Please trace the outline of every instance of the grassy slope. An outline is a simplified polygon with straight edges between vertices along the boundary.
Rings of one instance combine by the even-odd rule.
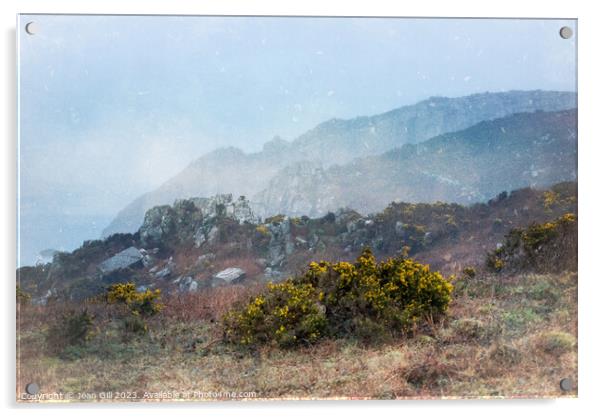
[[[445,321],[419,329],[417,336],[376,346],[362,346],[352,341],[328,340],[308,348],[287,351],[267,347],[253,354],[241,352],[214,341],[219,337],[218,316],[237,300],[245,299],[258,288],[240,288],[232,292],[216,289],[213,293],[193,295],[185,300],[167,300],[165,311],[151,322],[149,335],[124,342],[109,316],[99,310],[97,321],[106,323],[87,347],[70,350],[69,359],[62,359],[40,352],[48,324],[60,314],[60,306],[43,307],[24,306],[21,312],[19,387],[36,380],[44,392],[62,392],[137,391],[139,398],[146,391],[255,391],[260,398],[316,398],[351,397],[358,398],[473,397],[541,397],[562,395],[558,381],[565,376],[577,381],[577,276],[575,272],[543,275],[477,275],[474,279],[463,278],[456,281],[455,298]],[[575,391],[564,395],[577,395]]]

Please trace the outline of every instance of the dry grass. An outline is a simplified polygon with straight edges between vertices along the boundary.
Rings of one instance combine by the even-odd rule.
[[[181,322],[216,321],[235,304],[247,301],[263,289],[263,285],[259,284],[250,284],[248,285],[233,285],[221,287],[211,288],[201,292],[180,294],[177,293],[166,297],[163,302],[165,306],[164,315],[171,321]]]
[[[350,340],[326,340],[314,346],[293,350],[284,350],[268,347],[252,352],[217,343],[220,333],[219,318],[232,304],[250,297],[258,287],[219,288],[207,293],[165,300],[166,307],[162,315],[151,320],[149,334],[123,342],[117,322],[107,315],[97,336],[84,347],[76,349],[65,359],[39,353],[48,323],[57,316],[47,308],[24,307],[21,315],[19,392],[27,382],[36,381],[44,392],[85,392],[96,393],[104,391],[137,392],[140,399],[144,392],[170,391],[237,392],[252,391],[260,398],[329,398],[542,397],[576,394],[576,390],[565,394],[559,390],[559,380],[567,376],[577,382],[577,275],[573,273],[540,275],[481,276],[456,282],[455,299],[445,320],[425,326],[415,337],[398,339],[387,345],[365,346]]]

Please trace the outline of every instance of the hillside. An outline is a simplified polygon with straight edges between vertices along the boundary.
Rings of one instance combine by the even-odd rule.
[[[433,97],[410,106],[404,106],[379,115],[367,117],[359,117],[349,120],[333,119],[319,125],[293,141],[291,149],[303,156],[303,160],[318,161],[327,166],[334,164],[344,164],[355,158],[379,154],[406,144],[416,144],[436,136],[465,129],[480,122],[506,117],[511,114],[540,111],[559,111],[576,107],[576,95],[572,93],[544,91],[512,91],[497,93],[485,93],[456,98]]]
[[[439,136],[418,144],[408,144],[380,155],[357,159],[350,163],[325,169],[318,163],[298,163],[282,169],[270,182],[267,189],[250,198],[264,209],[295,216],[304,214],[319,216],[343,206],[352,208],[362,213],[369,213],[381,210],[391,201],[424,202],[444,201],[466,204],[488,200],[501,191],[527,187],[545,187],[558,182],[576,179],[577,126],[575,109],[558,112],[541,112],[516,114],[500,119],[483,122],[464,130]]]
[[[343,211],[317,219],[276,217],[256,225],[246,200],[225,196],[181,201],[173,206],[159,206],[146,213],[144,226],[135,235],[116,235],[104,241],[89,242],[71,254],[56,255],[53,264],[18,270],[21,287],[17,288],[17,317],[18,387],[35,380],[47,392],[71,393],[74,386],[85,393],[71,399],[79,401],[151,401],[171,399],[191,401],[320,398],[388,399],[401,398],[542,398],[577,395],[578,386],[562,391],[559,382],[562,377],[577,381],[577,247],[576,183],[562,183],[544,191],[523,189],[501,194],[486,204],[473,205],[393,203],[381,213],[366,217]],[[242,317],[241,310],[254,315],[265,301],[266,281],[280,279],[256,267],[267,262],[278,263],[281,272],[295,270],[297,263],[309,259],[352,259],[357,253],[356,246],[371,245],[381,260],[381,272],[393,265],[386,254],[398,254],[400,245],[412,245],[411,256],[429,263],[434,276],[452,285],[452,299],[443,316],[422,321],[406,332],[391,334],[377,322],[358,321],[353,336],[325,335],[317,341],[292,348],[268,343],[250,347],[227,339],[226,317]],[[136,281],[139,291],[135,295],[160,302],[152,314],[133,314],[104,295],[110,282]],[[82,282],[74,280],[87,272],[92,275],[85,287],[95,289],[84,298]],[[491,254],[503,262],[494,272],[487,264]],[[102,397],[97,392],[126,392],[128,396]],[[265,322],[253,321],[251,329],[262,332]],[[396,262],[417,265],[403,254]],[[295,276],[307,279],[305,264]],[[208,393],[236,393],[232,396],[204,396]],[[276,312],[290,317],[288,308]],[[163,288],[162,294],[145,288]],[[318,271],[325,263],[309,266]],[[306,297],[288,299],[304,303]],[[341,288],[333,286],[331,296]]]
[[[548,221],[564,214],[576,212],[576,183],[561,183],[548,190],[525,188],[501,194],[486,204],[481,203],[468,206],[443,203],[392,203],[381,212],[364,216],[352,210],[342,209],[318,218],[277,216],[259,222],[245,197],[235,199],[230,195],[220,195],[207,199],[180,200],[172,206],[157,206],[146,213],[143,225],[135,234],[116,234],[104,240],[90,241],[71,253],[57,253],[50,264],[17,269],[18,281],[22,290],[32,295],[36,303],[43,303],[52,298],[80,300],[102,292],[111,283],[131,281],[141,288],[160,289],[169,294],[194,293],[204,289],[241,283],[246,285],[280,280],[296,273],[314,259],[341,260],[354,259],[365,246],[372,247],[378,257],[396,256],[407,246],[412,256],[448,273],[459,272],[465,265],[482,265],[487,253],[501,243],[509,230],[535,222]]]
[[[142,223],[144,213],[151,207],[162,204],[171,204],[177,199],[200,196],[207,197],[220,193],[253,196],[279,181],[277,174],[280,170],[297,170],[296,164],[316,166],[319,170],[328,168],[334,164],[346,164],[357,158],[380,154],[403,145],[419,143],[434,136],[467,128],[480,122],[523,112],[546,111],[557,111],[576,107],[576,94],[568,92],[534,91],[512,91],[500,93],[485,93],[456,98],[433,97],[413,105],[403,107],[378,115],[347,120],[334,119],[321,124],[290,142],[275,138],[265,144],[261,152],[248,154],[234,148],[219,149],[203,156],[192,163],[180,173],[156,189],[137,198],[119,212],[115,218],[103,231],[103,238],[115,233],[134,232]],[[277,213],[278,207],[265,206],[271,203],[271,199],[267,198],[256,205],[256,209],[262,216]]]

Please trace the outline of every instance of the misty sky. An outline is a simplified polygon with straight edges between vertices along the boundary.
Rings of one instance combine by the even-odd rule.
[[[276,135],[290,140],[324,120],[375,114],[433,96],[460,96],[477,92],[519,89],[576,90],[575,38],[563,41],[557,33],[562,25],[576,27],[573,21],[533,20],[386,19],[171,17],[20,16],[19,40],[20,150],[20,262],[30,264],[41,249],[74,249],[85,239],[97,238],[116,213],[144,191],[150,191],[204,153],[220,146],[233,145],[248,151],[260,151],[262,144]],[[24,33],[24,24],[35,20],[38,31],[33,37]]]

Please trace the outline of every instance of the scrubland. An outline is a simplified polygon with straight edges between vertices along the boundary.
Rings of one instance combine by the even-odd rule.
[[[211,399],[227,399],[226,392],[256,399],[315,398],[368,398],[373,399],[451,397],[474,398],[575,396],[578,391],[562,392],[559,387],[559,379],[568,377],[577,382],[577,274],[573,272],[549,273],[492,274],[482,271],[472,277],[464,275],[454,279],[453,299],[446,316],[439,320],[421,325],[413,333],[380,343],[359,342],[353,339],[324,339],[312,345],[289,349],[266,345],[251,350],[221,342],[221,318],[234,304],[251,299],[261,291],[261,286],[213,289],[201,294],[165,298],[163,311],[147,320],[148,332],[138,335],[125,335],[114,311],[99,302],[89,301],[82,305],[61,304],[38,306],[21,303],[18,320],[18,397],[28,382],[37,382],[42,393],[97,394],[103,392],[125,393],[122,400],[129,401],[164,392],[199,392],[219,396]],[[86,308],[94,318],[91,336],[84,344],[69,347],[56,355],[48,345],[47,331],[71,308]]]

